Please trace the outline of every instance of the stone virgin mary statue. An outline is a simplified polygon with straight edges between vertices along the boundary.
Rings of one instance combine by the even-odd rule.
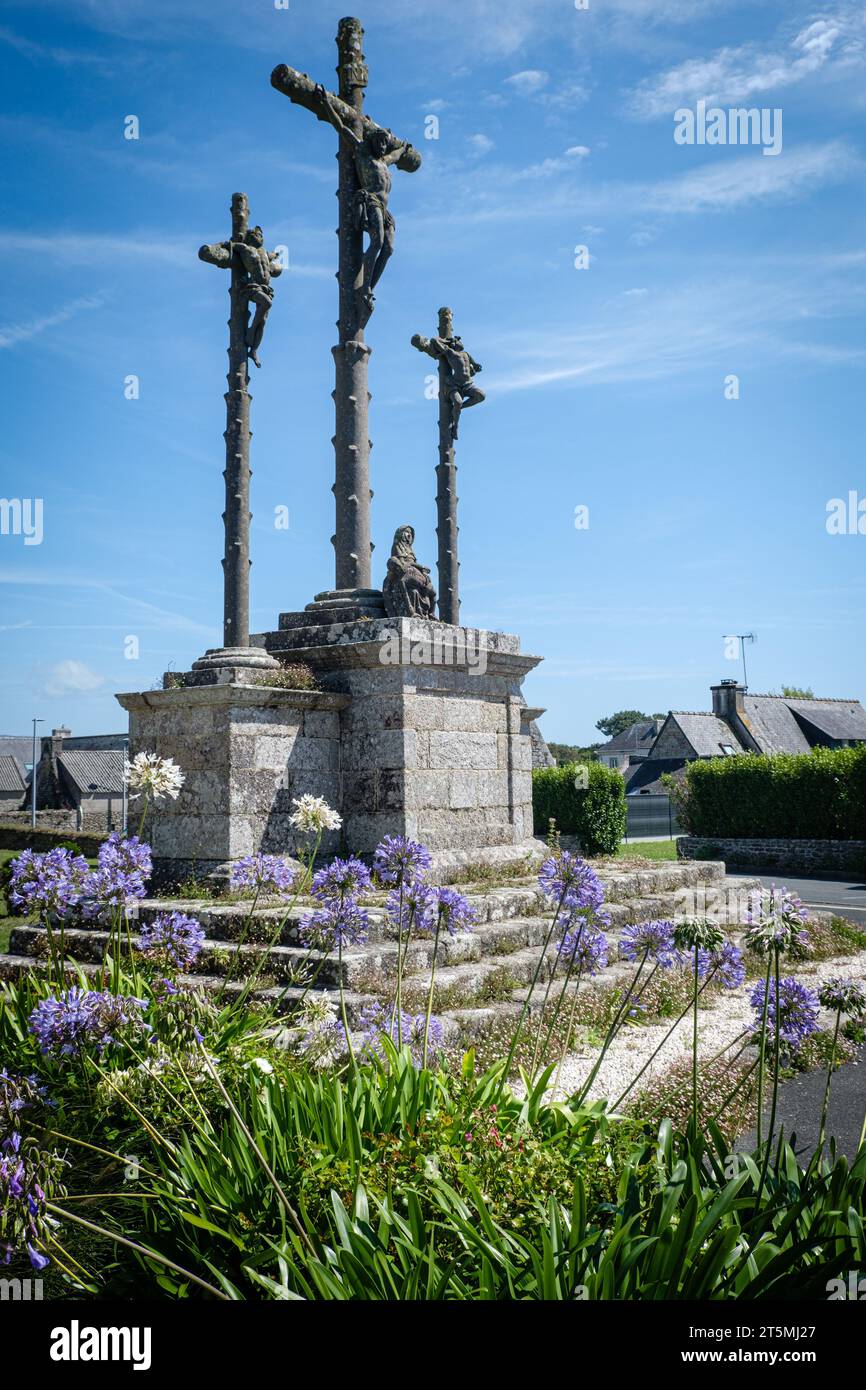
[[[431,618],[435,613],[436,593],[430,579],[430,570],[417,562],[413,547],[415,536],[414,527],[406,525],[398,528],[395,534],[383,588],[385,610],[389,617],[406,617],[413,616]]]

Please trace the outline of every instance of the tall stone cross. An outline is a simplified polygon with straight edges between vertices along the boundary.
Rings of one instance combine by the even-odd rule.
[[[460,617],[456,463],[455,452],[461,410],[482,402],[486,395],[474,384],[473,375],[482,368],[464,348],[461,339],[454,334],[452,309],[444,307],[439,310],[439,335],[429,340],[417,334],[411,339],[412,345],[439,362],[439,463],[437,467],[437,510],[439,618],[444,623],[459,624]]]
[[[363,114],[363,98],[369,75],[362,50],[363,30],[358,18],[343,18],[337,33],[339,91],[333,94],[301,72],[280,64],[271,75],[272,86],[339,132],[339,270],[339,342],[333,349],[336,371],[335,392],[335,528],[336,594],[349,598],[354,591],[371,591],[371,545],[368,404],[368,361],[370,349],[364,340],[364,328],[374,308],[374,290],[394,247],[394,222],[388,206],[391,183],[390,165],[410,173],[420,168],[420,153]],[[365,230],[370,240],[364,252]]]
[[[234,193],[231,204],[232,231],[229,240],[199,248],[199,259],[230,272],[229,363],[225,400],[227,406],[224,523],[225,532],[224,571],[224,648],[211,651],[193,665],[195,669],[229,666],[273,667],[274,662],[263,650],[249,646],[250,496],[250,471],[249,453],[250,429],[249,358],[259,367],[258,350],[273,297],[272,279],[283,272],[278,254],[264,249],[261,227],[250,228],[247,194]],[[256,307],[250,321],[250,306]]]

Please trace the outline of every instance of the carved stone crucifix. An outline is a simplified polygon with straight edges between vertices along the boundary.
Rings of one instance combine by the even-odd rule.
[[[248,196],[235,192],[231,201],[232,231],[228,241],[201,247],[198,253],[200,260],[230,271],[229,366],[225,399],[227,408],[224,525],[225,529],[224,576],[224,648],[215,650],[195,664],[194,669],[227,665],[272,667],[274,663],[263,650],[249,648],[250,491],[249,356],[259,366],[257,351],[274,295],[270,280],[283,272],[278,256],[264,249],[261,227],[249,228]],[[250,323],[250,306],[256,306]]]
[[[461,410],[483,402],[485,395],[474,383],[473,374],[482,368],[464,348],[461,339],[454,334],[452,309],[444,307],[439,310],[439,334],[430,340],[416,333],[411,340],[413,346],[432,357],[439,365],[439,463],[437,467],[437,515],[439,602],[439,619],[445,623],[460,624],[458,537],[455,444]]]
[[[335,529],[336,593],[371,589],[370,485],[369,481],[368,370],[369,347],[364,340],[364,328],[374,308],[373,290],[393,250],[394,224],[389,207],[392,165],[409,173],[419,169],[422,160],[418,151],[363,114],[363,98],[369,75],[362,50],[363,30],[357,18],[341,19],[337,33],[339,90],[335,95],[306,75],[282,64],[271,73],[271,86],[339,131],[339,321],[339,342],[333,350],[336,368],[335,398]],[[363,242],[365,230],[370,240],[365,254]]]

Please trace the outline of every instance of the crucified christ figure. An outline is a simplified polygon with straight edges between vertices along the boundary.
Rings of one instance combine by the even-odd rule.
[[[363,135],[359,135],[341,116],[331,93],[322,88],[322,95],[331,122],[339,133],[355,145],[354,156],[358,186],[354,206],[354,219],[357,228],[368,233],[369,243],[363,259],[362,279],[357,292],[364,309],[366,321],[372,313],[375,300],[373,292],[394,249],[395,223],[388,205],[392,182],[389,166],[398,162],[408,147],[405,143],[392,144],[393,136],[384,128],[375,126]]]

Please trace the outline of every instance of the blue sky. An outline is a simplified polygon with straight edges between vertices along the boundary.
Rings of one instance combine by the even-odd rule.
[[[434,331],[438,305],[450,302],[467,346],[482,363],[487,402],[464,418],[459,445],[463,616],[468,624],[520,632],[524,648],[546,658],[525,686],[549,739],[589,741],[597,718],[621,707],[706,709],[709,684],[740,669],[724,658],[723,635],[755,630],[748,677],[755,691],[805,683],[821,695],[866,697],[863,631],[866,535],[827,535],[827,501],[866,493],[864,387],[866,17],[862,5],[660,0],[531,0],[365,0],[368,112],[422,149],[422,170],[395,176],[396,245],[369,328],[375,576],[380,583],[394,527],[413,523],[419,559],[435,564],[436,406],[424,396],[428,362],[409,346],[412,333]],[[124,727],[114,691],[146,688],[220,642],[226,278],[195,258],[199,244],[226,236],[230,193],[243,188],[270,245],[287,244],[291,269],[279,282],[254,389],[252,629],[261,631],[332,584],[333,383],[336,136],[269,87],[271,67],[284,61],[332,85],[339,6],[327,0],[170,0],[34,0],[0,6],[3,83],[0,137],[7,180],[1,223],[0,354],[7,404],[0,446],[1,496],[44,499],[44,541],[0,535],[0,732],[25,732],[32,714],[86,733]],[[673,112],[699,102],[782,110],[783,149],[775,158],[755,146],[677,145]],[[124,399],[124,378],[140,377],[140,399]],[[139,117],[140,139],[123,139],[126,116]],[[575,246],[589,246],[589,269],[575,269]],[[589,507],[589,529],[574,528],[575,507]],[[289,507],[289,530],[273,526],[278,506]],[[739,377],[739,399],[725,399],[727,376]],[[438,140],[424,139],[429,115],[439,118]]]

